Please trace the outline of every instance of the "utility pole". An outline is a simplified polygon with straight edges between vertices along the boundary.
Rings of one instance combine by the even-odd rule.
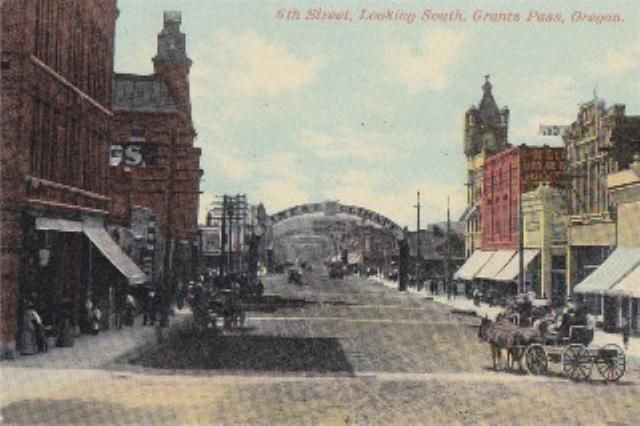
[[[420,272],[421,257],[420,250],[420,210],[421,206],[420,201],[420,191],[417,191],[417,204],[413,207],[417,209],[417,220],[416,243],[416,254],[415,275],[416,285],[418,285],[419,278]]]
[[[519,275],[518,282],[519,292],[523,293],[526,291],[525,284],[525,278],[523,249],[524,249],[523,223],[522,200],[522,191],[520,191],[518,203],[518,219],[519,223],[518,230],[519,237],[518,235],[519,245],[518,249],[519,263]]]
[[[450,215],[450,201],[448,195],[447,200],[447,218],[446,241],[446,248],[444,268],[445,284],[446,288],[449,288],[451,284],[450,281],[450,274],[449,270],[450,258],[450,234],[451,230]]]

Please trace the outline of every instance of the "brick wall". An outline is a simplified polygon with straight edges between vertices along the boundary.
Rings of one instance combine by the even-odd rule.
[[[3,350],[11,350],[16,338],[16,317],[21,277],[25,267],[22,263],[23,215],[27,209],[38,209],[42,212],[106,212],[109,200],[105,197],[106,167],[111,114],[108,108],[111,96],[111,77],[113,70],[113,39],[117,14],[116,0],[5,0],[0,3],[1,38],[2,146],[2,179],[0,227],[2,231],[0,247],[2,259],[2,291],[0,335]]]

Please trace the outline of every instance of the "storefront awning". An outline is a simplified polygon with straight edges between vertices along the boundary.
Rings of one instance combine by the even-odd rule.
[[[465,262],[454,274],[453,278],[463,280],[473,280],[476,275],[481,268],[488,262],[494,253],[493,251],[489,251],[475,250],[471,255]]]
[[[497,250],[490,259],[478,272],[475,278],[490,280],[493,280],[496,275],[505,267],[514,256],[516,252],[515,250]]]
[[[494,280],[499,281],[513,281],[518,277],[519,273],[519,260],[520,256],[517,250],[515,254],[511,259],[506,265],[494,278]],[[539,253],[539,249],[524,249],[523,252],[524,269],[525,271],[528,266],[535,258]]]
[[[128,256],[111,237],[100,222],[95,222],[85,221],[83,224],[83,231],[85,234],[108,260],[123,274],[132,285],[144,283],[147,279],[146,275]]]
[[[636,298],[640,298],[640,266],[636,266],[632,271],[610,289],[604,292],[606,295],[613,296],[618,296]]]
[[[477,203],[472,204],[474,205],[470,205],[466,207],[459,219],[460,222],[465,222],[472,218],[472,217],[476,216],[479,210],[479,207]]]
[[[575,286],[574,292],[582,294],[601,294],[610,289],[622,279],[626,276],[635,268],[640,265],[640,248],[630,247],[618,247],[613,252],[602,264],[581,282]]]
[[[79,233],[82,232],[83,225],[82,222],[63,219],[43,217],[37,217],[35,223],[36,230],[45,231],[70,232],[75,232]]]

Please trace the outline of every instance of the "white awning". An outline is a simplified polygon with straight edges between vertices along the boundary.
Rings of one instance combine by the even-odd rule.
[[[632,271],[610,289],[604,292],[606,295],[615,296],[629,297],[634,298],[640,298],[640,266],[636,266]]]
[[[496,279],[495,277],[509,262],[514,256],[516,252],[515,250],[497,250],[493,255],[489,261],[479,270],[475,278],[490,280]]]
[[[78,221],[73,221],[64,219],[41,217],[37,217],[35,223],[36,230],[48,231],[67,232],[75,232],[79,233],[82,232],[82,222]]]
[[[507,264],[494,278],[494,280],[501,281],[513,281],[518,277],[519,273],[519,260],[520,256],[517,250],[515,254]],[[539,253],[539,249],[524,249],[523,251],[524,269],[526,270],[528,266],[535,258]]]
[[[454,279],[469,280],[473,280],[476,275],[481,268],[488,262],[494,253],[493,251],[489,251],[475,250],[471,255],[459,269],[455,272],[453,277]]]
[[[625,277],[634,269],[640,265],[640,248],[634,247],[617,247],[604,262],[581,282],[574,287],[574,292],[584,294],[601,294],[610,289]]]
[[[111,237],[100,222],[84,221],[82,230],[85,234],[108,260],[127,278],[130,284],[142,284],[147,280],[147,276],[128,256]]]

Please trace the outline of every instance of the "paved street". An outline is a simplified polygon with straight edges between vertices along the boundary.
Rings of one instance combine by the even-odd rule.
[[[632,424],[640,415],[640,377],[637,365],[631,365],[620,383],[606,384],[598,378],[586,383],[573,383],[556,374],[540,377],[490,370],[489,347],[477,340],[476,318],[452,314],[449,307],[417,294],[401,294],[376,282],[355,277],[330,282],[321,271],[312,274],[303,288],[287,285],[283,274],[265,278],[266,295],[261,303],[253,305],[244,329],[220,335],[195,336],[187,323],[178,324],[164,344],[129,351],[102,365],[84,365],[83,370],[21,363],[3,364],[2,371],[10,386],[4,386],[2,417],[7,423],[91,423],[310,424],[450,424],[541,423],[564,424]],[[35,392],[39,376],[53,382]],[[27,385],[31,393],[18,392]]]

